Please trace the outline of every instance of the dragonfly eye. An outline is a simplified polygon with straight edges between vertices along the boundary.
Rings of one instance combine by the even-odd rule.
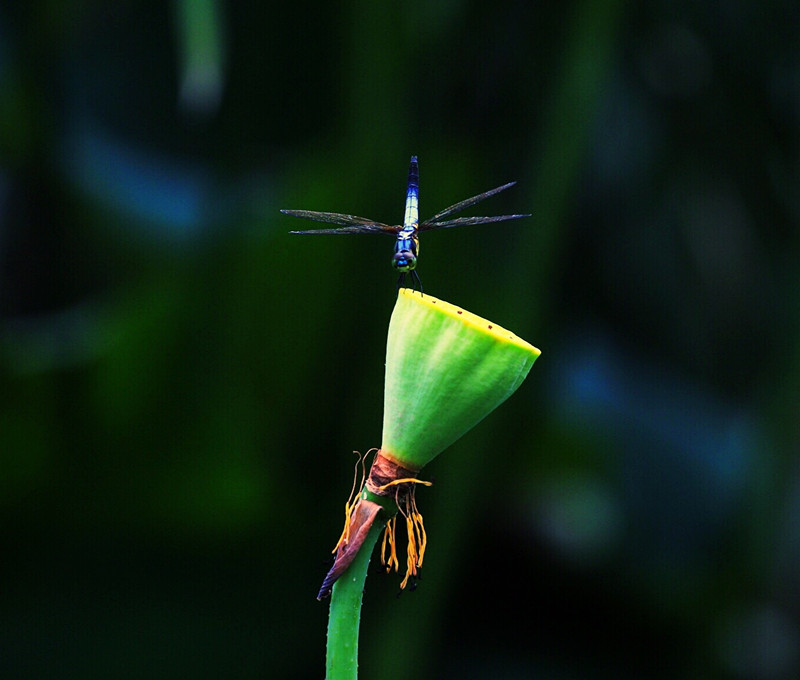
[[[392,263],[394,268],[400,272],[407,272],[415,269],[416,265],[416,257],[412,251],[408,250],[400,250],[394,254]]]

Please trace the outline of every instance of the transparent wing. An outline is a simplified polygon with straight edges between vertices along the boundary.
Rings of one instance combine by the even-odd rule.
[[[532,216],[529,214],[514,214],[510,215],[479,217],[466,217],[458,218],[441,222],[431,223],[427,222],[419,226],[419,231],[426,231],[460,226],[486,224],[527,217]]]
[[[327,235],[373,233],[395,234],[400,230],[400,226],[390,226],[362,217],[337,213],[281,209],[282,213],[292,216],[310,220],[332,224],[341,225],[337,228],[291,231],[294,234],[320,234]]]
[[[420,230],[427,230],[435,228],[435,225],[441,223],[443,218],[466,209],[515,185],[517,182],[511,182],[469,198],[450,206],[439,212],[427,220],[420,226]]]

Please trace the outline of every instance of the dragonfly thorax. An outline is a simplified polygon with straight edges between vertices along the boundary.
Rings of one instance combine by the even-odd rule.
[[[396,241],[392,263],[393,267],[399,272],[404,273],[415,269],[417,262],[417,257],[418,247],[416,238],[411,237],[405,238],[398,237]]]

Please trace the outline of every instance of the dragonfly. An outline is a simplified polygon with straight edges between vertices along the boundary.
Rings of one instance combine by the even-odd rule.
[[[394,252],[391,265],[399,274],[397,288],[404,286],[406,275],[410,274],[414,282],[423,288],[416,268],[419,255],[419,233],[453,227],[494,223],[531,216],[527,214],[449,218],[454,214],[462,211],[517,184],[510,182],[461,201],[442,210],[426,221],[419,223],[419,173],[417,156],[412,156],[410,162],[403,224],[391,226],[369,219],[353,215],[328,212],[282,209],[282,213],[300,218],[337,225],[337,227],[297,231],[291,231],[292,234],[313,235],[376,234],[387,234],[395,236]]]

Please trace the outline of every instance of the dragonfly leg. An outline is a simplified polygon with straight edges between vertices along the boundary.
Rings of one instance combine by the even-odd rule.
[[[412,288],[414,291],[419,290],[420,294],[424,294],[421,280],[419,275],[416,270],[411,270],[410,275],[412,283]],[[408,272],[401,272],[398,278],[397,285],[398,290],[405,286],[405,282],[406,276]]]
[[[416,290],[418,284],[419,288],[419,292],[424,296],[424,292],[422,284],[421,279],[416,269],[411,271],[411,276],[414,283],[414,290]]]

